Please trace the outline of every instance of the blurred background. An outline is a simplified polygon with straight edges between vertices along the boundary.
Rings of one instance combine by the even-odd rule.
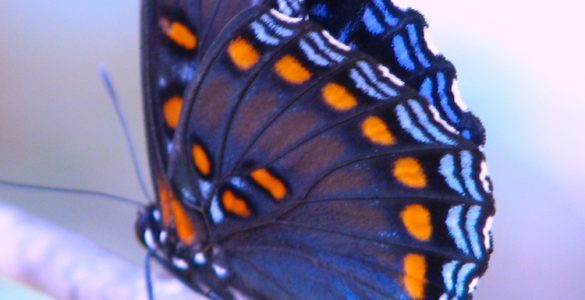
[[[585,295],[585,204],[585,133],[585,71],[584,4],[579,1],[559,0],[553,5],[532,1],[481,1],[447,0],[442,1],[402,0],[403,4],[414,7],[425,14],[436,45],[457,67],[463,96],[469,106],[483,121],[488,133],[486,152],[496,194],[497,212],[494,227],[495,249],[488,272],[481,282],[475,299],[583,299]],[[139,53],[139,1],[1,0],[0,5],[0,178],[24,182],[98,190],[142,199],[122,133],[111,104],[98,78],[97,68],[102,62],[108,66],[121,98],[139,153],[143,168],[147,169],[141,105]],[[132,208],[98,199],[11,190],[0,188],[0,201],[8,202],[90,238],[106,248],[140,265],[144,254],[134,239],[133,226],[136,211]],[[1,279],[0,298],[15,299],[13,292]]]

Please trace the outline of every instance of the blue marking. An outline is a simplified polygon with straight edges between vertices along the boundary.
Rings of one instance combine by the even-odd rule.
[[[398,24],[400,20],[396,17],[391,14],[390,11],[386,5],[383,0],[374,0],[375,5],[380,11],[384,16],[384,20],[388,25],[393,26],[399,25]]]
[[[368,63],[363,61],[361,61],[357,63],[358,67],[365,73],[367,77],[370,81],[373,84],[380,90],[385,93],[386,93],[386,97],[393,97],[397,95],[397,92],[392,88],[379,79],[374,72],[374,71]]]
[[[447,290],[447,292],[452,293],[454,288],[454,284],[453,280],[455,277],[455,272],[458,267],[460,263],[457,261],[451,261],[451,262],[444,264],[442,270],[442,275],[444,279],[444,283]]]
[[[385,32],[384,28],[373,13],[371,7],[367,7],[363,15],[362,19],[368,31],[374,35],[379,35]]]
[[[409,104],[416,116],[420,124],[434,137],[436,141],[446,144],[451,145],[455,145],[456,143],[437,128],[429,118],[429,115],[418,102],[413,100],[408,100]]]
[[[342,62],[345,58],[346,57],[337,52],[333,50],[334,49],[328,45],[330,44],[326,44],[321,35],[315,32],[310,32],[309,37],[312,41],[316,43],[318,48],[326,55],[331,59],[337,62]]]
[[[328,17],[329,13],[327,6],[324,4],[317,4],[311,8],[311,15],[318,16],[316,17],[324,18]]]
[[[453,110],[449,104],[454,101],[448,97],[446,93],[446,80],[445,75],[442,71],[437,74],[437,81],[438,87],[437,89],[440,99],[441,106],[446,114],[450,121],[456,124],[459,123],[459,118]]]
[[[250,25],[251,28],[254,32],[257,38],[265,43],[273,46],[278,45],[278,44],[280,40],[267,32],[266,27],[262,24],[256,21]]]
[[[456,290],[457,296],[460,298],[467,296],[467,287],[465,283],[469,279],[469,275],[475,270],[476,266],[474,263],[466,263],[466,264],[462,266],[457,275],[457,279]]]
[[[366,78],[361,75],[360,72],[353,68],[350,71],[350,77],[354,82],[357,88],[361,90],[366,94],[371,97],[379,99],[384,99],[384,96],[379,93],[367,82]]]
[[[461,174],[464,180],[465,186],[469,193],[472,198],[478,201],[482,201],[483,199],[477,188],[476,182],[473,177],[473,156],[470,151],[463,151],[460,153],[461,165]]]
[[[275,22],[275,21],[270,15],[266,14],[260,18],[260,19],[266,26],[276,34],[282,37],[288,37],[290,36],[295,32],[292,30],[282,26]]]
[[[410,24],[406,26],[406,27],[411,43],[415,51],[415,54],[418,59],[419,63],[425,68],[429,68],[430,67],[430,63],[426,56],[424,54],[421,48],[417,34],[415,25],[414,24]]]
[[[481,214],[481,206],[472,206],[468,211],[466,217],[466,230],[468,233],[472,248],[474,254],[476,258],[481,259],[483,255],[482,251],[481,242],[480,238],[476,229],[477,222]]]
[[[432,93],[433,83],[431,79],[427,77],[427,78],[424,79],[422,84],[421,84],[419,92],[421,95],[422,96],[426,98],[429,103],[430,104],[434,104],[434,99],[432,99]]]
[[[299,43],[299,45],[301,49],[304,53],[307,58],[314,63],[320,66],[326,66],[330,65],[330,62],[323,56],[316,52],[314,48],[309,45],[305,39],[301,39]]]
[[[211,202],[210,209],[210,214],[212,218],[214,224],[218,224],[222,222],[224,219],[224,215],[220,207],[217,197],[214,197]]]
[[[449,187],[450,187],[461,195],[465,195],[464,190],[460,182],[455,175],[455,169],[454,156],[450,154],[446,154],[442,159],[441,158],[439,171],[441,175],[443,175]]]
[[[411,58],[409,54],[403,36],[397,35],[392,39],[392,44],[395,55],[400,65],[407,70],[411,72],[415,70],[415,65]]]
[[[399,120],[401,127],[406,131],[416,140],[420,142],[427,143],[431,142],[429,138],[415,125],[410,116],[406,108],[402,105],[397,105],[396,110]]]
[[[446,224],[450,234],[454,240],[456,246],[466,254],[469,254],[470,251],[462,229],[459,223],[462,219],[463,205],[459,205],[451,208],[449,210],[446,222]]]
[[[344,43],[347,43],[351,34],[351,33],[353,30],[353,25],[351,21],[350,21],[341,29],[338,35],[338,40]]]
[[[470,131],[466,129],[464,131],[463,129],[462,135],[465,139],[470,140],[472,139],[472,136]]]

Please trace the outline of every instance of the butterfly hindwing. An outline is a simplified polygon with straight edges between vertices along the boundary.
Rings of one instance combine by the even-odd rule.
[[[486,173],[483,155],[473,143],[461,137],[429,102],[366,54],[353,50],[334,39],[318,25],[306,19],[290,17],[263,5],[247,10],[228,26],[209,49],[201,62],[199,76],[186,95],[186,110],[180,122],[175,141],[176,156],[171,165],[171,180],[181,186],[182,198],[197,198],[209,223],[210,243],[221,249],[223,259],[216,260],[228,287],[255,297],[300,298],[409,298],[468,297],[475,281],[484,271],[491,246],[488,230],[493,208],[490,183]]]

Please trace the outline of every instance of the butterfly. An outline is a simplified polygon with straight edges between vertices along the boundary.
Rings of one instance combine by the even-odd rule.
[[[491,185],[483,153],[484,131],[478,119],[464,106],[457,93],[454,66],[429,46],[424,18],[416,11],[397,7],[388,0],[288,0],[258,1],[159,0],[142,2],[142,65],[145,119],[150,164],[157,200],[140,212],[136,225],[137,236],[154,258],[192,289],[214,299],[468,299],[487,266],[492,247],[490,228],[495,211]]]

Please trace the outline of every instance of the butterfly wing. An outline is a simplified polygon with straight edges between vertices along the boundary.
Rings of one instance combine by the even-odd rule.
[[[400,8],[388,0],[369,0],[365,1],[347,0],[307,0],[308,11],[311,19],[321,24],[338,39],[358,49],[367,53],[389,67],[391,71],[408,84],[417,90],[429,103],[433,104],[445,119],[462,133],[465,138],[473,141],[477,144],[483,144],[485,139],[483,125],[467,108],[460,98],[456,78],[456,72],[454,66],[440,54],[433,46],[426,32],[427,25],[423,16],[415,10]]]
[[[166,174],[173,147],[172,142],[180,117],[184,102],[184,95],[187,85],[195,79],[200,63],[201,58],[217,33],[236,14],[257,2],[253,0],[247,1],[226,0],[222,1],[200,0],[157,0],[157,1],[142,1],[142,30],[141,34],[143,87],[145,119],[149,157],[154,184],[159,202],[163,198],[161,194],[169,192],[173,183],[168,181]],[[167,225],[170,224],[170,211],[167,204],[163,209]]]
[[[183,100],[183,94],[186,86],[194,78],[198,64],[197,57],[200,45],[199,30],[195,22],[198,18],[200,1],[165,1],[142,1],[142,30],[141,34],[142,44],[142,65],[145,120],[150,163],[152,171],[155,176],[161,176],[164,172],[168,163],[171,141],[178,122]]]
[[[357,298],[430,299],[444,295],[448,298],[467,298],[477,279],[485,270],[490,250],[489,225],[494,212],[490,181],[486,173],[483,155],[474,143],[462,138],[418,92],[405,85],[369,55],[353,50],[334,39],[318,25],[306,19],[294,18],[260,5],[244,13],[224,30],[202,61],[200,75],[187,94],[188,103],[174,142],[177,155],[171,167],[171,181],[180,182],[182,197],[197,197],[208,223],[214,270],[230,289],[259,298]]]

